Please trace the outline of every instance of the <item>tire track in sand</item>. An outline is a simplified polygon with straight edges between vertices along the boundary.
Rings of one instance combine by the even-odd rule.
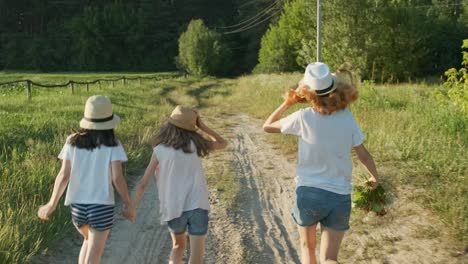
[[[285,160],[281,155],[277,155],[270,145],[264,141],[259,134],[264,131],[245,114],[240,114],[234,117],[238,123],[235,129],[235,137],[232,141],[233,149],[232,153],[235,172],[241,183],[241,191],[239,195],[240,210],[232,228],[237,228],[241,234],[244,252],[243,263],[299,263],[297,251],[298,237],[295,224],[291,216],[294,183],[293,176],[296,167]]]

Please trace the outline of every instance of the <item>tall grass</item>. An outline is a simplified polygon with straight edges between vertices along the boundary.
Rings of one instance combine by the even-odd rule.
[[[379,85],[365,83],[359,88],[360,98],[350,108],[367,136],[366,145],[377,160],[379,166],[394,167],[394,174],[388,176],[388,180],[396,186],[407,185],[419,190],[417,195],[413,197],[439,214],[462,243],[468,244],[468,177],[467,173],[468,165],[468,117],[447,105],[438,105],[431,95],[438,85],[415,84]],[[286,74],[282,75],[261,75],[239,78],[238,86],[234,88],[232,104],[254,116],[264,120],[282,101],[281,95],[302,77],[298,74]],[[280,144],[286,152],[296,151],[296,139],[292,137],[274,136],[273,141]]]
[[[40,205],[48,201],[54,180],[60,165],[56,157],[72,129],[77,129],[83,113],[84,104],[88,97],[95,94],[101,94],[109,96],[113,102],[114,112],[121,116],[122,122],[116,129],[117,136],[122,141],[130,161],[125,165],[126,175],[134,175],[147,163],[151,150],[148,144],[160,123],[166,118],[173,106],[165,98],[163,91],[181,86],[187,86],[199,80],[193,79],[170,79],[163,81],[143,81],[141,88],[138,81],[130,82],[125,86],[120,82],[113,87],[103,84],[99,90],[97,86],[91,86],[88,94],[85,86],[76,86],[76,93],[72,96],[69,89],[33,89],[32,102],[27,101],[24,86],[12,86],[0,89],[0,263],[25,263],[40,250],[48,246],[51,242],[61,238],[66,230],[71,229],[69,211],[61,203],[48,223],[43,223],[36,216],[36,211]],[[89,79],[106,77],[110,75],[33,75],[33,79],[48,83],[65,82],[69,79]],[[0,75],[0,81],[26,76],[20,75]]]

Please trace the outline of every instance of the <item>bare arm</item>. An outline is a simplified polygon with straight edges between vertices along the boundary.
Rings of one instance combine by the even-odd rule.
[[[201,119],[202,118],[198,117],[197,122],[197,126],[203,131],[207,134],[211,141],[210,145],[210,149],[213,150],[224,149],[227,145],[227,141],[217,133],[206,125]]]
[[[296,90],[290,89],[284,96],[284,102],[268,117],[263,126],[264,131],[268,133],[281,133],[281,129],[282,127],[279,121],[286,110],[297,103],[301,102],[305,102],[304,99],[297,96]]]
[[[264,131],[268,133],[281,133],[281,125],[279,121],[284,113],[290,106],[284,102],[268,117],[263,126]]]
[[[112,174],[112,178],[113,184],[121,197],[125,206],[124,215],[127,219],[132,220],[135,218],[135,209],[128,192],[128,187],[125,178],[123,177],[122,166],[122,161],[112,161],[111,164]]]
[[[149,164],[147,167],[143,176],[137,185],[135,193],[133,195],[132,200],[137,208],[144,194],[145,193],[150,182],[151,177],[154,176],[159,163],[157,159],[153,153]]]
[[[71,164],[69,160],[62,160],[62,166],[55,180],[53,191],[51,197],[49,201],[46,205],[40,207],[38,211],[38,217],[44,220],[48,220],[50,215],[54,212],[60,199],[64,192],[69,182],[70,178],[71,168]]]
[[[371,175],[371,176],[368,181],[371,182],[372,186],[373,189],[377,187],[379,183],[379,178],[375,163],[372,157],[363,144],[362,144],[355,147],[354,148],[356,154],[361,163],[363,164]]]

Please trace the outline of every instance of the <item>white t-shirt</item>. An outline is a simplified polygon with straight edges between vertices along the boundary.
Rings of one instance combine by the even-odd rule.
[[[111,161],[127,161],[127,156],[120,142],[115,147],[101,146],[92,150],[82,149],[76,147],[69,144],[69,137],[57,158],[64,160],[70,160],[71,164],[71,174],[66,196],[65,201],[65,205],[70,205],[71,203],[86,204],[97,204],[112,205],[115,203],[114,198],[114,191],[112,183],[111,166]]]
[[[335,113],[330,115],[323,115],[315,111],[311,108],[306,108],[295,112],[288,116],[280,120],[281,127],[281,132],[285,134],[292,134],[299,137],[298,147],[298,162],[296,180],[297,186],[305,186],[314,187],[340,194],[350,194],[352,190],[352,168],[351,153],[352,147],[357,146],[363,143],[365,136],[356,122],[351,112],[347,109]]]
[[[154,154],[159,162],[159,175],[157,183],[160,204],[161,224],[181,216],[183,212],[199,208],[209,210],[209,196],[206,179],[202,165],[202,161],[195,151],[192,153],[184,153],[181,149],[177,150],[172,147],[163,145],[159,145],[154,148]],[[192,149],[195,150],[195,145],[192,141]]]

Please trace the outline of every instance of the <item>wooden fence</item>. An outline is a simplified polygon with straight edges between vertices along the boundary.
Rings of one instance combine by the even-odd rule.
[[[100,88],[102,82],[111,82],[112,87],[114,87],[114,83],[121,80],[123,85],[126,85],[128,81],[134,81],[138,80],[140,86],[142,80],[157,80],[157,81],[169,78],[170,77],[164,76],[165,77],[160,76],[144,77],[139,76],[137,77],[127,77],[123,76],[118,78],[104,78],[98,79],[91,81],[78,81],[70,80],[66,83],[60,84],[44,84],[38,83],[28,79],[17,80],[5,82],[0,82],[0,87],[3,86],[17,84],[22,83],[26,83],[27,92],[27,96],[28,100],[32,100],[32,87],[35,86],[45,88],[59,88],[70,87],[72,95],[75,91],[74,84],[82,85],[86,85],[86,89],[89,93],[89,85],[97,84]]]

